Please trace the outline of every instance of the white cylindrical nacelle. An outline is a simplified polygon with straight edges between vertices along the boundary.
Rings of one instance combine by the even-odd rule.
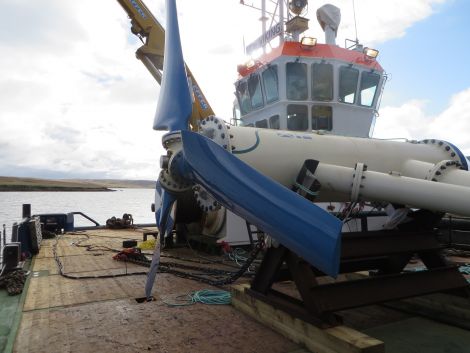
[[[446,142],[437,140],[426,140],[419,142],[403,142],[310,133],[237,127],[230,127],[230,143],[232,151],[236,156],[262,173],[288,187],[292,186],[305,160],[310,159],[320,161],[314,175],[321,184],[320,193],[316,201],[345,201],[358,198],[364,200],[380,200],[405,204],[413,207],[460,214],[470,216],[470,174],[467,170],[467,160],[456,147]],[[355,172],[361,172],[362,180],[355,180]],[[366,166],[361,171],[357,169],[358,162]]]
[[[470,188],[458,185],[447,184],[414,178],[407,177],[396,174],[388,174],[371,171],[363,171],[358,186],[359,189],[357,197],[368,200],[387,201],[393,203],[408,205],[418,208],[422,208],[434,211],[446,212],[463,215],[470,215]],[[320,163],[317,168],[314,174],[318,181],[327,188],[350,196],[354,198],[353,191],[355,173],[359,173],[357,169]],[[470,173],[466,172],[469,178]]]

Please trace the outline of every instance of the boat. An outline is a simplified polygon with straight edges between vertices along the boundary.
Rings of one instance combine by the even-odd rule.
[[[377,60],[378,51],[355,42],[351,48],[338,48],[334,42],[339,16],[337,7],[322,7],[316,15],[325,30],[326,44],[319,44],[315,37],[300,37],[306,21],[302,16],[307,1],[290,1],[286,26],[289,40],[281,40],[280,45],[260,58],[239,66],[232,125],[204,110],[209,109],[198,85],[189,80],[182,55],[175,0],[168,0],[164,60],[152,62],[141,57],[162,83],[154,129],[170,131],[161,140],[167,152],[160,158],[162,169],[157,182],[155,203],[156,227],[118,230],[102,229],[72,230],[65,216],[65,232],[44,241],[39,237],[38,218],[25,241],[36,240],[25,292],[17,304],[6,348],[17,352],[110,350],[192,352],[294,352],[375,352],[411,350],[421,353],[433,338],[432,346],[463,353],[469,346],[468,328],[469,287],[460,253],[442,252],[443,245],[457,249],[445,233],[468,228],[470,183],[467,158],[451,143],[434,139],[404,142],[376,140],[368,138],[386,77]],[[211,235],[219,245],[247,243],[252,247],[240,268],[229,270],[231,261],[177,247],[161,248],[181,228],[191,242],[191,214],[215,223]],[[190,305],[202,288],[216,289],[215,284],[230,292],[233,306]],[[280,34],[285,39],[283,14],[280,21],[247,47],[251,50]],[[158,234],[154,251],[126,250],[124,246]],[[132,0],[125,3],[142,17],[149,18],[142,1]],[[239,277],[256,262],[256,270],[249,279]],[[244,239],[230,239],[235,229],[244,229]],[[120,247],[115,260],[109,255]],[[245,313],[263,324],[250,320]],[[141,33],[133,22],[135,33]],[[428,333],[423,342],[423,329]]]

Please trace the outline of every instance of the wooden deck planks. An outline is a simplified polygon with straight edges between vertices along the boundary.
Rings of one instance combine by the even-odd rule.
[[[31,279],[30,285],[23,310],[26,311],[72,305],[114,299],[143,297],[144,293],[145,276],[138,276],[98,279],[73,280],[56,275],[44,276]]]
[[[384,343],[365,334],[345,326],[338,326],[333,328],[321,329],[315,326],[293,317],[290,315],[248,295],[244,292],[248,285],[237,285],[232,287],[232,305],[252,317],[261,322],[297,343],[305,345],[311,351],[317,353],[336,353],[340,352],[369,353],[381,353],[385,352]]]
[[[24,313],[14,351],[18,353],[66,352],[81,353],[110,352],[131,353],[135,352],[196,353],[218,352],[231,353],[247,352],[252,353],[275,353],[302,352],[301,347],[246,316],[231,306],[207,305],[198,304],[187,307],[168,307],[161,299],[205,288],[215,289],[207,285],[175,277],[168,274],[160,274],[155,285],[155,294],[157,301],[142,304],[138,304],[131,298],[84,303],[66,307],[53,307],[49,309],[28,311]]]

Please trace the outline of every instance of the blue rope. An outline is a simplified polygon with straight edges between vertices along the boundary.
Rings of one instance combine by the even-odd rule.
[[[467,264],[460,266],[459,269],[460,272],[467,275],[470,275],[470,265],[468,264]],[[470,282],[470,279],[469,280]]]
[[[459,270],[462,274],[469,275],[470,275],[470,264],[465,263],[467,264],[461,265],[459,266]],[[417,266],[417,267],[406,269],[405,272],[418,272],[426,270],[426,267],[424,266]],[[469,282],[470,284],[470,278],[467,278],[467,282]]]
[[[175,307],[180,306],[186,306],[195,304],[200,303],[210,305],[226,305],[231,303],[231,296],[230,292],[222,290],[213,290],[203,289],[205,290],[193,291],[186,294],[176,296],[172,301],[165,298],[162,299],[165,304]]]
[[[231,293],[227,291],[221,290],[208,290],[203,290],[192,292],[192,297],[193,301],[205,304],[214,305],[226,305],[231,303]]]

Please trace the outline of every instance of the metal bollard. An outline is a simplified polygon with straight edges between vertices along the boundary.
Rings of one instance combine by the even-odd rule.
[[[31,204],[23,204],[22,207],[22,218],[30,218],[31,216]]]

